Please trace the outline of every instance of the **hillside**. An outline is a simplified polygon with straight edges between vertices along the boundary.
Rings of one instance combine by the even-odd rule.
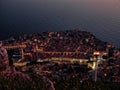
[[[15,38],[15,37],[10,38],[4,42],[4,45],[10,45],[26,43],[28,45],[35,45],[37,43],[39,48],[43,48],[44,51],[49,51],[66,52],[84,52],[89,51],[87,52],[94,50],[104,51],[106,48],[106,43],[98,39],[92,34],[89,32],[77,30],[65,30],[67,31],[51,32],[44,32],[40,34],[36,33],[27,35],[27,34],[20,36]]]

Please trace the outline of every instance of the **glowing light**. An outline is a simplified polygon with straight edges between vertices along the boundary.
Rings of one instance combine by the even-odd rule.
[[[100,55],[100,52],[96,51],[92,54],[96,55]]]
[[[92,69],[95,70],[96,68],[96,62],[93,62],[93,64]]]

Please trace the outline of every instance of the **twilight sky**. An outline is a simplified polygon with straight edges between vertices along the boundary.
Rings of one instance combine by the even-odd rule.
[[[40,32],[47,31],[52,31],[67,30],[78,29],[85,30],[91,32],[98,37],[98,38],[103,40],[106,41],[114,43],[118,46],[120,46],[120,0],[0,0],[0,39],[7,38],[14,35],[15,36],[20,35],[26,33]]]

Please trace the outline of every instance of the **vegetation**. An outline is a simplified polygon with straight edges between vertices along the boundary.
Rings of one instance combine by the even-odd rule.
[[[28,75],[32,78],[28,78],[27,75],[23,74],[25,75],[18,73],[20,74],[10,74],[10,72],[8,76],[2,73],[0,75],[0,90],[49,90],[45,83],[43,81],[41,77],[40,79],[40,76],[32,74],[30,74]],[[100,82],[86,81],[82,81],[78,78],[80,77],[74,77],[69,80],[62,79],[61,81],[55,83],[54,85],[56,90],[120,90],[120,86],[119,83],[104,83]]]

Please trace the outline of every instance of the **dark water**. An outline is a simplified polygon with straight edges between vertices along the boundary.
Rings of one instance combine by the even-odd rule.
[[[47,31],[56,31],[70,29],[70,30],[75,29],[80,29],[85,30],[91,32],[99,38],[105,41],[111,42],[117,44],[115,45],[120,46],[120,0],[0,0],[0,39],[8,38],[9,37],[14,35],[15,36],[20,35],[26,33],[40,32]]]

